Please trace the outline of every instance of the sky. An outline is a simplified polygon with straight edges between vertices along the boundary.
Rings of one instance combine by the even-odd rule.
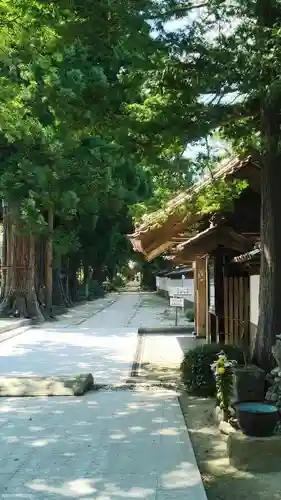
[[[166,30],[172,32],[176,32],[185,28],[192,20],[196,19],[200,14],[201,8],[192,13],[187,17],[180,19],[173,20],[166,23]],[[228,151],[231,155],[231,149],[230,145],[226,142],[218,139],[210,137],[208,145],[212,152],[217,155],[224,154]],[[191,159],[195,160],[197,155],[201,152],[207,153],[206,148],[203,144],[197,143],[192,145],[188,145],[185,151],[184,156]],[[225,29],[229,29],[226,26]]]
[[[230,146],[224,141],[214,138],[210,137],[208,142],[209,147],[213,153],[217,155],[224,154],[229,151],[230,153]],[[173,20],[166,23],[166,30],[170,32],[176,32],[183,29],[188,25],[190,21],[196,17],[195,13],[192,17],[190,14],[189,18],[185,18]],[[198,154],[203,152],[207,153],[206,148],[203,144],[197,143],[196,144],[188,145],[185,151],[184,156],[193,160],[195,160]]]

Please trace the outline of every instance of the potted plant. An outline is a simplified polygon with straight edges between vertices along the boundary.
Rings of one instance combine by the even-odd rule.
[[[237,362],[233,360],[229,360],[223,350],[218,355],[217,360],[211,364],[211,369],[214,375],[216,383],[216,392],[217,404],[222,411],[223,415],[223,420],[228,421],[230,417],[230,412],[231,398],[233,391],[233,369]]]

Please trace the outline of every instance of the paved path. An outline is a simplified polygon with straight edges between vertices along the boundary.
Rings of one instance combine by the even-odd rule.
[[[84,398],[2,398],[0,408],[0,498],[4,500],[52,500],[56,499],[103,500],[139,499],[148,500],[206,500],[205,494],[192,449],[175,393],[160,391],[139,391],[119,390],[88,393]],[[141,306],[144,296],[140,294],[126,294],[108,297],[106,302],[101,301],[100,306],[87,304],[56,323],[29,330],[19,336],[1,343],[0,352],[0,373],[32,374],[69,373],[80,371],[92,371],[99,381],[118,381],[127,375],[136,350],[137,330],[136,317],[141,315]],[[145,321],[149,320],[147,306],[145,312]]]
[[[1,344],[0,355],[0,375],[65,375],[83,372],[90,372],[94,374],[96,383],[120,383],[127,379],[136,348],[137,340],[137,328],[128,326],[137,309],[140,299],[138,293],[124,296],[115,295],[108,299],[108,307],[102,308],[103,300],[99,306],[95,303],[96,314],[89,316],[89,311],[93,312],[88,304],[79,311],[74,310],[69,317],[63,318],[57,323],[50,323],[37,328],[31,328],[22,335],[10,339]]]
[[[31,328],[20,336],[13,337],[1,344],[0,355],[0,375],[40,375],[44,376],[53,375],[65,375],[83,372],[93,372],[96,383],[121,383],[127,380],[137,346],[137,331],[139,326],[166,326],[171,324],[171,319],[162,315],[168,301],[153,294],[128,293],[128,294],[112,294],[104,299],[81,306],[70,311],[64,316],[60,317],[58,322],[52,322],[36,328]],[[179,365],[183,357],[184,343],[185,336],[164,336],[146,337],[142,361],[146,362],[151,361],[155,363]]]

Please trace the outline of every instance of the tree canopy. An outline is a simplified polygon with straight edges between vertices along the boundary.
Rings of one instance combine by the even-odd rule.
[[[281,243],[278,226],[278,215],[281,209],[280,194],[281,183],[280,172],[280,128],[281,124],[280,107],[280,32],[281,6],[279,0],[244,0],[173,0],[166,2],[160,0],[155,2],[154,21],[158,38],[165,43],[168,50],[157,70],[146,84],[142,102],[131,104],[130,110],[143,133],[158,140],[159,136],[173,144],[176,136],[182,145],[191,144],[215,132],[230,141],[236,151],[243,153],[255,153],[261,164],[261,256],[260,313],[256,354],[258,361],[268,368],[271,352],[271,347],[281,329],[281,317],[279,305],[281,266]],[[169,22],[177,20],[178,29],[169,30]]]
[[[83,254],[91,253],[91,264],[95,265],[94,258],[100,252],[104,260],[111,260],[114,247],[117,264],[127,245],[124,234],[130,225],[129,207],[151,195],[152,177],[148,167],[149,158],[134,145],[131,122],[126,109],[128,104],[138,101],[140,85],[146,72],[154,66],[153,56],[161,50],[161,44],[150,37],[148,24],[144,19],[140,8],[130,1],[112,2],[103,1],[67,2],[30,1],[21,0],[0,2],[1,33],[0,50],[0,145],[0,192],[3,199],[15,206],[26,231],[36,235],[48,235],[47,211],[51,208],[56,218],[53,238],[55,251],[61,255],[83,250]]]
[[[281,207],[279,175],[281,117],[279,109],[280,79],[280,31],[281,7],[279,0],[153,0],[88,0],[81,2],[34,0],[0,0],[1,34],[0,51],[0,192],[2,199],[12,207],[24,230],[38,237],[48,238],[50,229],[47,215],[50,210],[54,213],[53,243],[58,260],[65,256],[112,274],[128,258],[130,251],[124,234],[132,227],[132,220],[160,206],[177,191],[187,187],[206,164],[211,167],[213,159],[211,154],[191,160],[184,155],[186,148],[215,134],[230,142],[235,151],[258,153],[262,167],[261,189],[262,209],[261,239],[262,261],[261,313],[260,332],[271,329],[270,341],[260,333],[260,351],[268,358],[272,342],[281,329],[281,315],[278,311],[278,303],[281,292],[281,245],[276,217]]]

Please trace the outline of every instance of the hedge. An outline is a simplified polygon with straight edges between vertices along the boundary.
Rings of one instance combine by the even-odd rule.
[[[198,346],[197,347],[186,352],[181,367],[181,373],[183,382],[187,391],[194,394],[208,397],[209,396],[214,396],[216,390],[214,377],[210,367],[217,357],[218,353],[223,349],[229,360],[236,360],[238,364],[244,364],[244,355],[242,350],[238,347],[231,345],[225,345],[213,343],[211,344],[206,344]]]

